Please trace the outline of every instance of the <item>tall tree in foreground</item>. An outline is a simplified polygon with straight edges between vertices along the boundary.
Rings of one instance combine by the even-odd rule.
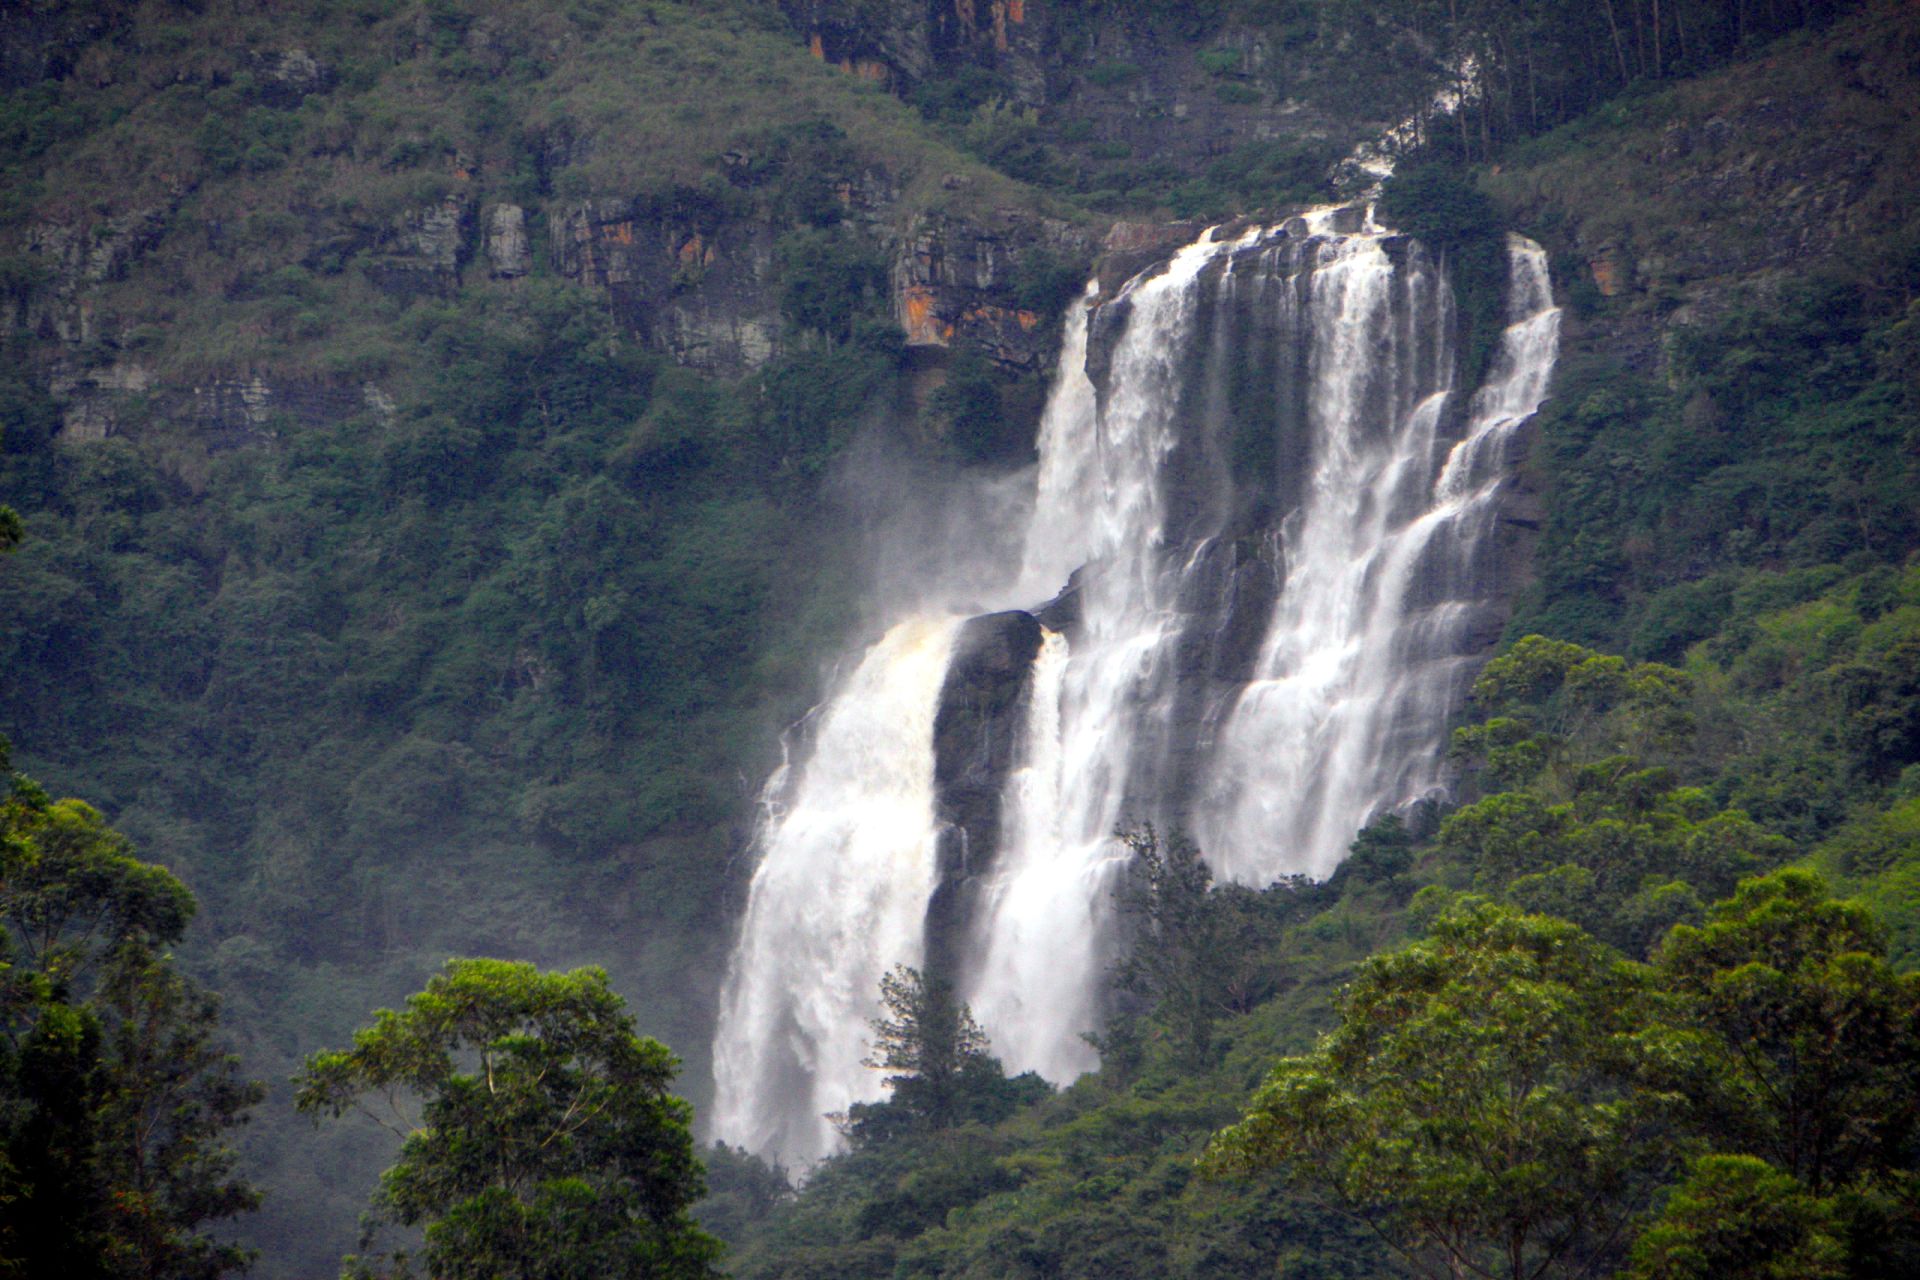
[[[262,1094],[217,1042],[217,1002],[175,970],[166,948],[181,937],[196,905],[186,887],[163,868],[136,860],[124,838],[80,800],[52,800],[32,782],[10,771],[5,741],[0,739],[0,892],[0,1214],[0,1276],[59,1276],[77,1280],[209,1280],[245,1267],[247,1251],[204,1234],[209,1225],[255,1208],[259,1194],[234,1175],[235,1155],[222,1138]]]
[[[406,1134],[398,1163],[383,1174],[373,1221],[424,1227],[424,1269],[439,1280],[703,1280],[714,1275],[720,1244],[696,1226],[688,1210],[704,1189],[703,1172],[692,1147],[690,1106],[666,1091],[679,1064],[661,1043],[635,1034],[631,1016],[598,968],[543,974],[530,964],[468,958],[452,961],[399,1011],[381,1010],[348,1049],[313,1054],[298,1080],[297,1107],[317,1117],[359,1108]],[[414,1275],[407,1253],[397,1250],[382,1257],[349,1260],[350,1275]],[[370,1094],[384,1100],[385,1109],[366,1106]]]
[[[1671,1153],[1654,1138],[1664,1098],[1640,1090],[1632,1007],[1654,997],[1644,973],[1572,924],[1471,899],[1438,918],[1427,939],[1367,960],[1345,995],[1338,1024],[1312,1053],[1277,1063],[1242,1123],[1217,1136],[1207,1159],[1215,1172],[1278,1170],[1290,1186],[1358,1216],[1398,1250],[1416,1275],[1435,1277],[1481,1276],[1517,1280],[1592,1274],[1623,1255],[1623,1231],[1637,1207],[1633,1184],[1663,1171]]]

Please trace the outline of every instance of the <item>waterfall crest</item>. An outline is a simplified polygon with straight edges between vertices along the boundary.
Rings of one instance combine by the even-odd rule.
[[[1546,394],[1559,332],[1542,251],[1518,236],[1510,241],[1509,323],[1483,385],[1464,396],[1454,386],[1456,316],[1442,267],[1417,242],[1374,224],[1369,210],[1342,208],[1198,240],[1107,298],[1072,309],[1042,428],[1024,556],[987,595],[994,618],[908,618],[890,630],[821,709],[818,734],[794,778],[777,774],[716,1039],[715,1135],[803,1168],[833,1149],[838,1136],[823,1115],[881,1094],[878,1074],[860,1065],[883,971],[925,958],[967,998],[1006,1066],[1064,1082],[1096,1063],[1081,1034],[1098,1028],[1114,946],[1113,891],[1125,859],[1114,829],[1143,819],[1195,833],[1217,877],[1260,885],[1289,872],[1327,875],[1369,817],[1438,790],[1444,725],[1498,627],[1511,542],[1499,518],[1515,435]],[[966,778],[966,802],[939,792]]]

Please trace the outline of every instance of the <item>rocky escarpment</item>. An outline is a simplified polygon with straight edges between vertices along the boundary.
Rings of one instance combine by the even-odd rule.
[[[847,0],[782,0],[782,9],[807,39],[813,55],[849,72],[905,92],[964,65],[984,66],[1002,73],[1019,103],[1036,106],[1049,100],[1049,59],[1056,41],[1049,7],[1036,0],[934,0],[877,6],[852,3]]]
[[[1136,161],[1161,176],[1202,174],[1234,153],[1273,143],[1331,156],[1368,137],[1423,101],[1438,70],[1426,45],[1413,33],[1384,25],[1385,15],[1349,15],[1355,26],[1322,32],[1304,7],[1271,23],[1186,13],[1180,7],[1034,0],[931,0],[876,6],[853,0],[782,0],[782,10],[816,58],[942,111],[980,109],[1003,112],[1036,128],[1038,138],[1079,167],[1112,171],[1124,186]]]
[[[129,405],[137,405],[141,421],[161,421],[189,429],[205,449],[214,450],[270,441],[287,431],[323,426],[367,413],[383,419],[394,414],[394,401],[374,382],[350,383],[309,378],[230,377],[210,379],[192,384],[163,383],[151,368],[135,361],[121,361],[101,369],[56,369],[50,376],[49,389],[62,408],[62,438],[71,443],[94,442],[119,433]]]
[[[644,145],[591,98],[528,111],[586,73],[581,18],[528,15],[524,28],[456,6],[392,15],[368,58],[355,63],[335,40],[237,27],[220,46],[161,66],[149,14],[95,19],[36,6],[0,14],[0,78],[13,87],[89,85],[124,121],[53,112],[34,125],[52,137],[94,137],[119,166],[113,187],[58,201],[21,200],[33,213],[0,234],[0,308],[35,336],[38,376],[62,395],[71,439],[130,430],[141,395],[226,441],[258,436],[273,402],[295,423],[360,411],[366,378],[403,384],[404,375],[342,374],[325,338],[372,313],[358,284],[402,305],[454,301],[475,283],[561,278],[597,291],[621,326],[676,363],[730,377],[779,357],[789,319],[781,313],[780,239],[798,229],[839,224],[879,259],[905,345],[938,363],[947,352],[977,352],[1008,372],[1039,373],[1052,363],[1059,313],[1100,244],[1101,218],[1063,212],[976,161],[1059,188],[1052,160],[1025,174],[1026,141],[1040,139],[1071,167],[1098,160],[1097,180],[1149,202],[1181,174],[1201,174],[1251,143],[1332,145],[1390,107],[1384,98],[1345,114],[1308,89],[1331,68],[1329,40],[1261,25],[1210,28],[1135,5],[1070,6],[1049,0],[935,0],[903,5],[787,0],[789,76],[835,87],[810,98],[828,104],[847,91],[806,63],[808,55],[922,102],[934,131],[901,130],[895,116],[841,103],[785,124],[751,113],[693,130],[649,120],[646,146],[681,149],[656,166],[609,160]],[[632,38],[694,123],[685,69],[710,57],[683,15],[648,15]],[[56,149],[29,155],[31,171],[74,188]],[[331,281],[323,290],[271,296],[290,270]],[[193,338],[172,338],[181,312],[195,320]],[[256,313],[227,321],[226,304],[253,304]]]
[[[1050,367],[1058,345],[1058,310],[1069,294],[1060,285],[1079,277],[1078,266],[1092,257],[1097,240],[1085,226],[1007,209],[979,219],[929,213],[910,222],[895,254],[891,275],[895,310],[910,349],[972,348],[1006,367],[1037,372]]]
[[[547,274],[600,292],[617,322],[653,349],[687,367],[730,376],[757,368],[778,354],[783,332],[777,225],[758,213],[683,187],[663,195],[559,201],[532,207],[457,192],[379,223],[317,224],[308,231],[313,248],[295,262],[352,260],[370,285],[396,300],[449,299],[478,278],[511,283]],[[193,226],[174,202],[93,219],[41,222],[27,227],[16,242],[28,272],[0,292],[0,320],[39,339],[47,383],[61,401],[68,439],[91,440],[118,433],[130,414],[159,406],[220,444],[264,437],[272,420],[309,425],[355,415],[383,394],[353,382],[240,367],[188,385],[171,380],[126,342],[127,331],[99,302],[105,287],[135,279],[170,236],[201,236],[216,244],[228,234],[222,221]],[[1079,224],[1008,208],[975,216],[932,212],[900,221],[897,187],[882,171],[868,169],[832,184],[847,224],[889,266],[890,305],[909,348],[930,352],[975,349],[1005,368],[1037,372],[1049,366],[1058,340],[1059,272],[1075,278],[1095,248],[1096,233]]]
[[[729,218],[710,210],[639,199],[587,201],[554,209],[550,225],[552,260],[559,275],[604,290],[620,323],[684,365],[715,370],[740,370],[764,364],[774,353],[780,327],[772,228],[764,223]]]

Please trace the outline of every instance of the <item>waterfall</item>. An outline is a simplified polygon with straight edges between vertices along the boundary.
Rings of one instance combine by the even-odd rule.
[[[862,1065],[880,975],[896,964],[920,962],[924,912],[934,885],[933,725],[939,691],[959,619],[898,623],[871,649],[829,702],[802,774],[791,779],[784,768],[769,784],[759,863],[725,989],[721,1036],[716,1043],[716,1133],[803,1167],[829,1153],[836,1135],[826,1116],[875,1095],[871,1071]]]
[[[1195,811],[1194,829],[1222,877],[1260,884],[1286,872],[1331,873],[1361,822],[1382,806],[1438,790],[1437,734],[1464,691],[1480,647],[1470,642],[1494,602],[1487,559],[1494,549],[1496,492],[1507,471],[1506,446],[1515,428],[1535,411],[1546,393],[1560,317],[1551,303],[1543,251],[1517,236],[1510,243],[1509,323],[1486,384],[1471,400],[1463,436],[1449,448],[1437,476],[1430,465],[1448,389],[1416,381],[1402,384],[1379,423],[1357,412],[1358,385],[1393,375],[1393,351],[1360,352],[1347,331],[1360,312],[1378,312],[1378,301],[1341,300],[1340,318],[1320,328],[1311,380],[1315,439],[1325,440],[1288,554],[1288,578],[1254,676],[1239,693],[1219,736],[1207,798]],[[1369,293],[1382,272],[1376,263],[1365,269]]]
[[[1006,1066],[1065,1082],[1096,1063],[1081,1034],[1098,1029],[1115,943],[1113,888],[1126,863],[1115,828],[1143,820],[1194,833],[1217,877],[1258,885],[1290,872],[1326,876],[1370,816],[1438,791],[1445,724],[1498,627],[1508,541],[1499,518],[1514,436],[1547,393],[1559,327],[1539,246],[1510,239],[1509,323],[1482,386],[1465,396],[1454,387],[1456,317],[1441,265],[1418,244],[1348,207],[1199,239],[1113,294],[1072,309],[1043,423],[1024,554],[982,602],[1005,612],[977,619],[907,618],[891,629],[822,708],[817,736],[794,776],[776,775],[717,1037],[715,1135],[804,1168],[838,1139],[825,1114],[881,1094],[878,1073],[860,1066],[882,972],[897,962],[937,965],[968,1001]]]

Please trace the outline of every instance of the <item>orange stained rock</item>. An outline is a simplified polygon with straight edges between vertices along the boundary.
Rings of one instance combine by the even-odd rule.
[[[1025,19],[1024,14],[1024,0],[1007,0],[1006,5],[1007,21],[1016,24],[1023,24]]]
[[[908,285],[902,290],[901,301],[902,321],[908,343],[912,345],[944,345],[953,336],[953,326],[941,320],[933,311],[934,299],[932,288],[925,285]]]
[[[712,261],[711,251],[706,249],[703,238],[696,232],[680,246],[677,256],[682,264],[706,263]]]
[[[809,50],[813,57],[823,62],[826,60],[822,38],[818,32],[813,32],[809,39]]]
[[[634,228],[631,221],[624,221],[616,223],[607,224],[603,230],[602,239],[621,245],[630,245],[634,243]]]
[[[1621,288],[1617,266],[1611,258],[1602,257],[1592,260],[1589,264],[1593,280],[1603,296],[1612,297],[1617,295]]]
[[[1010,324],[1015,325],[1023,332],[1032,332],[1040,322],[1040,316],[1035,312],[1023,309],[1011,310],[990,304],[977,304],[967,308],[960,318],[967,324],[1003,329]]]
[[[993,0],[991,7],[995,47],[998,52],[1008,51],[1007,28],[1007,7],[1006,0]]]

